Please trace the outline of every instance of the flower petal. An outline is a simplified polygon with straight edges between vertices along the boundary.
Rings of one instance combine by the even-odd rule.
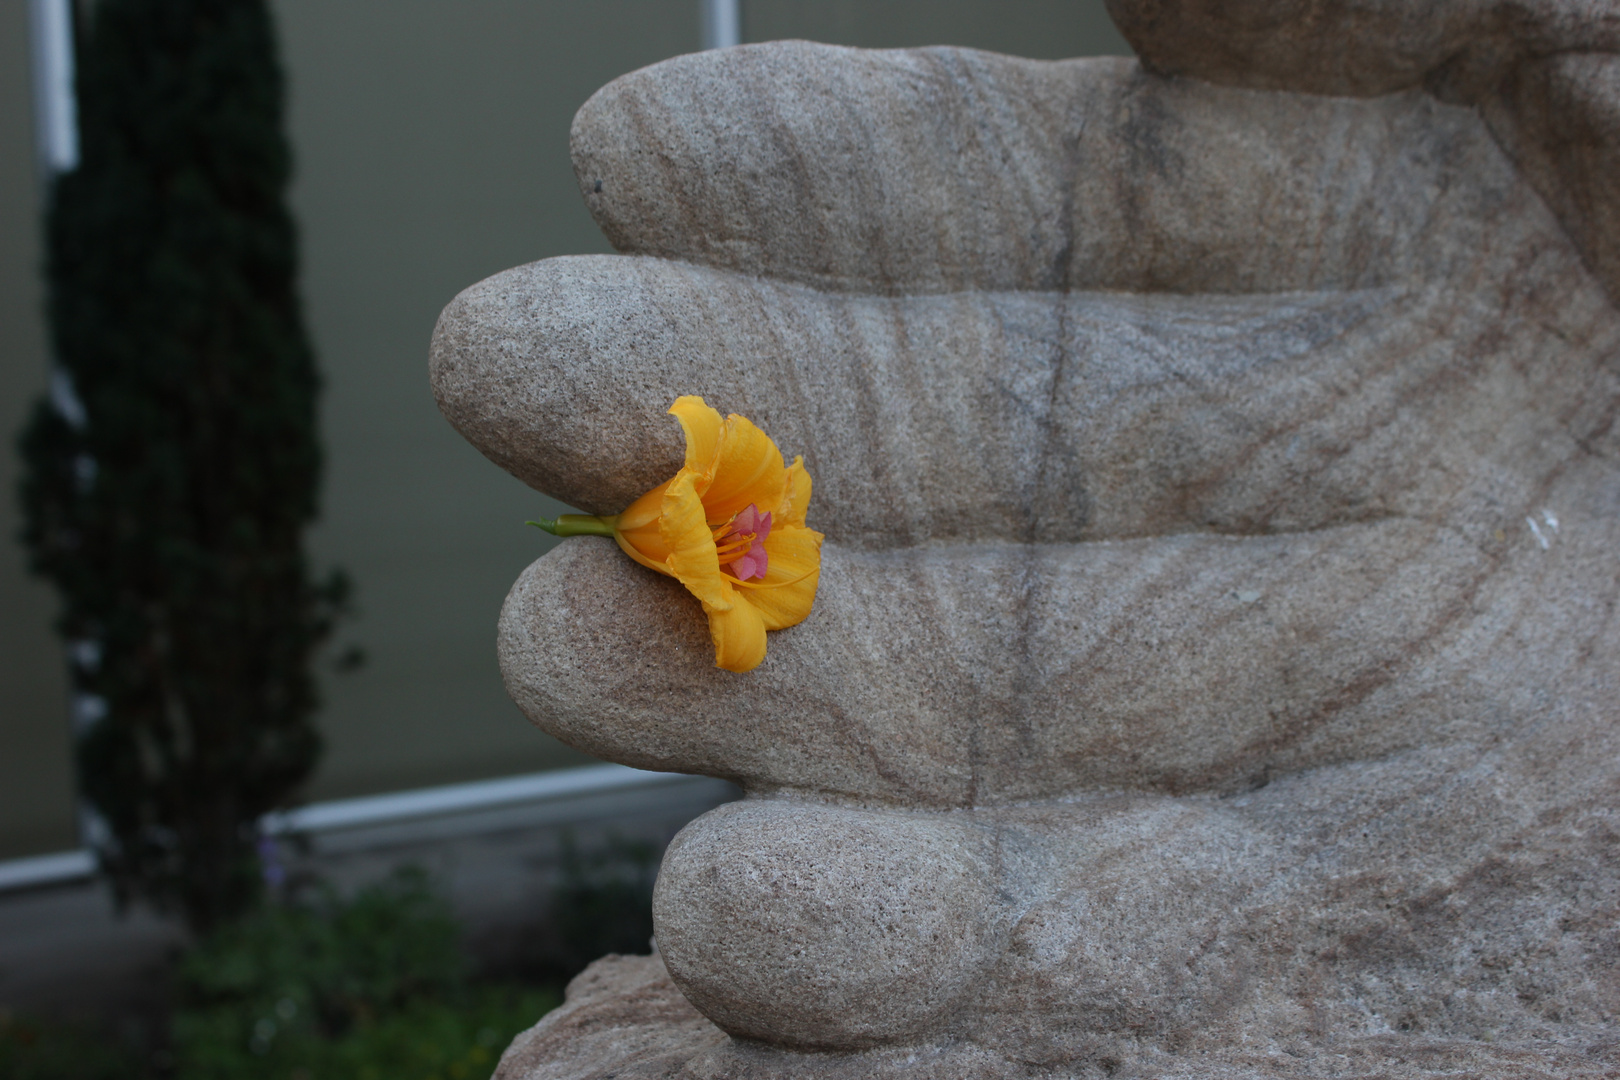
[[[685,433],[686,447],[685,467],[707,475],[714,461],[724,423],[718,411],[707,405],[702,397],[693,395],[679,397],[668,411],[677,418]]]
[[[674,478],[639,498],[613,521],[614,538],[623,551],[639,563],[667,575],[671,573],[666,564],[670,551],[662,536],[661,517],[665,492]]]
[[[713,534],[704,517],[704,505],[695,490],[701,475],[685,468],[671,480],[665,492],[663,512],[660,522],[664,540],[669,548],[668,565],[672,573],[701,601],[716,649],[716,665],[738,673],[750,670],[762,661],[766,652],[765,627],[761,614],[741,598],[721,574]]]
[[[780,524],[804,527],[806,523],[806,514],[812,486],[811,479],[803,464],[803,456],[798,456],[786,472],[785,483],[785,490],[782,506]]]
[[[722,609],[730,607],[735,601],[734,593],[721,574],[714,538],[705,518],[705,508],[696,490],[702,474],[683,468],[666,486],[659,525],[662,539],[668,551],[667,562],[670,572],[703,602],[706,610],[712,605]]]
[[[739,598],[727,611],[704,604],[704,608],[709,620],[709,629],[715,645],[717,666],[733,672],[746,672],[759,665],[766,655],[766,626],[759,611]]]
[[[768,436],[746,418],[734,414],[727,417],[720,438],[712,475],[706,487],[701,485],[697,489],[703,500],[708,521],[714,525],[723,524],[752,503],[770,509],[781,503],[786,481],[781,453]]]
[[[744,601],[758,610],[766,630],[777,630],[796,625],[808,615],[814,600],[819,580],[821,534],[815,530],[783,524],[773,529],[764,546],[768,555],[768,571],[763,581],[749,581],[762,587],[736,590]]]

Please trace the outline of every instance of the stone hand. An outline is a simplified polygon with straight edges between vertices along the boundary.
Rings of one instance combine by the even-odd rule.
[[[1123,59],[1040,63],[956,49],[872,53],[790,42],[682,57],[610,83],[575,119],[574,164],[591,210],[622,256],[549,259],[480,282],[445,309],[433,345],[434,387],[446,415],[483,453],[533,486],[592,513],[612,514],[679,467],[681,434],[663,412],[682,393],[754,419],[816,479],[809,524],[827,534],[817,606],[745,677],[715,669],[704,621],[680,586],[628,563],[608,539],[571,539],[523,573],[502,614],[500,651],[509,690],[534,722],[573,745],[618,762],[733,778],[752,797],[700,819],[672,845],[658,889],[659,944],[678,985],[725,1030],[779,1045],[835,1050],[953,1039],[1009,1060],[1050,1064],[1127,1058],[1133,1049],[1410,1028],[1462,1039],[1610,1016],[1620,997],[1573,961],[1551,976],[1523,959],[1573,945],[1548,920],[1583,901],[1530,884],[1549,865],[1599,864],[1615,885],[1615,830],[1593,824],[1618,782],[1616,585],[1620,139],[1560,136],[1553,127],[1620,133],[1620,60],[1567,51],[1620,24],[1602,12],[1539,16],[1542,38],[1471,29],[1436,7],[1406,54],[1382,49],[1373,7],[1353,33],[1326,17],[1264,20],[1261,5],[1121,3],[1115,16],[1154,72]],[[1446,943],[1471,932],[1482,942],[1461,962]]]

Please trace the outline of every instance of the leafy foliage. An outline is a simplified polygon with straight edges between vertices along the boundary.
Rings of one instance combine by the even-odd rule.
[[[180,969],[183,1009],[204,1014],[222,1007],[240,1015],[281,1016],[284,1026],[339,1033],[419,998],[443,998],[461,989],[465,975],[456,921],[420,871],[406,870],[379,884],[363,888],[347,901],[327,887],[314,903],[268,904],[253,916],[222,927],[188,954]]]
[[[319,752],[311,662],[347,595],[342,576],[315,583],[302,548],[302,532],[314,516],[320,463],[315,412],[317,378],[295,291],[296,241],[284,198],[291,162],[282,130],[282,85],[266,0],[98,0],[78,61],[82,164],[55,183],[47,224],[49,315],[58,368],[23,437],[25,538],[36,570],[54,581],[64,601],[58,627],[69,642],[83,730],[77,752],[81,788],[107,827],[99,854],[122,899],[138,897],[180,913],[199,932],[251,907],[263,887],[254,853],[256,819],[282,803],[310,773]]]
[[[416,1003],[358,1024],[341,1035],[323,1035],[317,1030],[284,1023],[281,1013],[273,1012],[254,1018],[245,1038],[237,1015],[214,1026],[195,1025],[184,1030],[185,1050],[177,1075],[180,1080],[309,1080],[333,1078],[344,1080],[487,1080],[508,1043],[561,1000],[557,994],[543,990],[481,986],[455,1002],[433,1001]]]
[[[175,981],[177,1001],[170,1023],[170,1047],[144,1051],[78,1028],[17,1020],[0,1011],[0,1080],[316,1080],[487,1080],[511,1039],[561,1002],[561,983],[604,952],[642,952],[651,929],[650,894],[659,854],[656,845],[612,839],[584,854],[565,833],[559,876],[540,919],[522,934],[539,948],[528,960],[529,983],[474,981],[458,923],[426,874],[408,868],[346,897],[325,886],[308,898],[271,903],[217,928],[183,954]]]
[[[187,955],[180,972],[181,1004],[173,1023],[177,1071],[182,1080],[296,1080],[312,1078],[481,1080],[489,1076],[505,1044],[561,999],[554,991],[468,983],[457,923],[421,873],[407,871],[344,900],[328,890],[315,903],[275,905],[215,933]]]
[[[142,1056],[132,1049],[104,1039],[96,1033],[65,1025],[43,1024],[0,1011],[0,1080],[133,1080],[144,1075]]]
[[[558,877],[541,916],[512,958],[517,970],[530,979],[562,983],[606,953],[646,954],[653,932],[651,900],[661,854],[657,845],[613,836],[583,852],[572,834],[564,831]]]

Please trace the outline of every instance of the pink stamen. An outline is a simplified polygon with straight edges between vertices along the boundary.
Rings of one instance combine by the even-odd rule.
[[[751,503],[716,533],[716,542],[725,541],[721,546],[721,558],[727,558],[734,552],[741,552],[725,564],[734,577],[741,581],[765,577],[768,570],[768,556],[763,545],[771,530],[772,514],[759,512],[756,504]]]
[[[751,503],[734,517],[731,523],[732,530],[738,533],[754,533],[759,541],[763,542],[769,535],[772,517],[770,513],[760,514],[756,505]]]

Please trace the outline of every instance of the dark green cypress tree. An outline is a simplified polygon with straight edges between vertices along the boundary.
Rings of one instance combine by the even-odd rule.
[[[303,532],[315,514],[320,462],[316,425],[317,377],[297,298],[295,230],[284,200],[290,171],[273,26],[264,0],[98,0],[78,52],[81,165],[55,182],[47,222],[48,315],[58,364],[51,394],[39,404],[23,437],[25,533],[35,568],[58,586],[75,690],[90,704],[76,747],[81,791],[106,826],[98,854],[121,899],[141,898],[203,930],[253,905],[263,889],[255,822],[287,799],[310,774],[319,753],[312,662],[344,598],[341,574],[316,584],[303,551]]]

